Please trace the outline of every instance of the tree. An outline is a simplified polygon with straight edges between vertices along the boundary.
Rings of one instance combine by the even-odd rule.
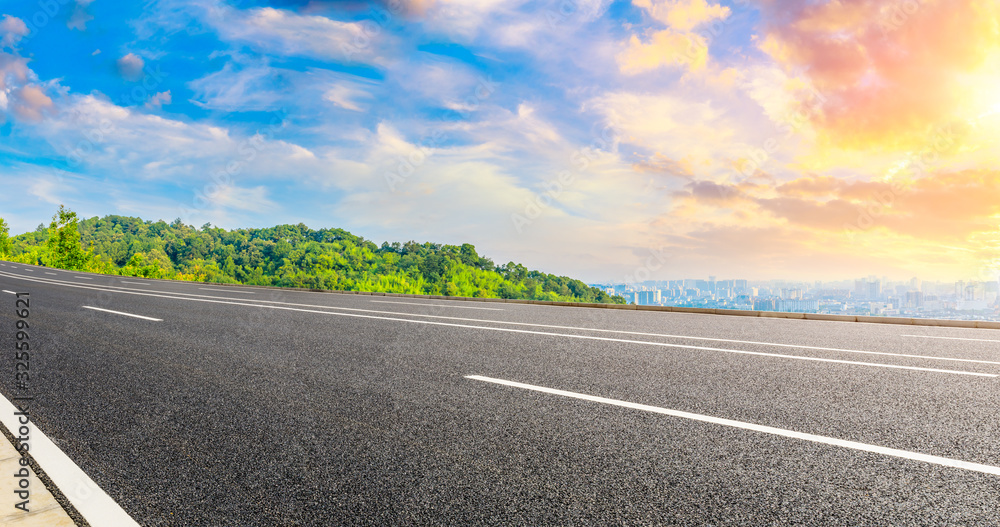
[[[49,238],[47,244],[49,251],[49,264],[54,267],[75,270],[83,270],[89,256],[82,248],[78,228],[78,221],[76,213],[60,205],[58,212],[54,215],[49,227]]]
[[[0,217],[0,255],[7,256],[10,252],[12,247],[11,242],[9,236],[9,229],[8,225],[4,219]]]

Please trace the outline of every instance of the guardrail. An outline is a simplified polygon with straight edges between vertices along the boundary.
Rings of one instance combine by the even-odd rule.
[[[610,304],[548,301],[517,299],[483,298],[374,292],[332,290],[305,288],[217,283],[213,282],[180,281],[172,280],[79,272],[85,274],[122,278],[137,278],[167,282],[200,284],[227,287],[243,287],[280,290],[285,291],[302,291],[339,294],[381,296],[458,301],[546,305],[552,306],[650,311],[771,318],[795,319],[825,321],[872,323],[923,326],[992,329],[1000,329],[1000,321],[984,321],[851,315],[843,315],[722,309],[699,308],[670,306],[648,306],[629,304]],[[38,268],[44,267],[14,262],[6,262]]]

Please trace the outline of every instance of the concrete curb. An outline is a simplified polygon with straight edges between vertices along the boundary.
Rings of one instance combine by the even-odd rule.
[[[492,302],[541,305],[565,307],[615,309],[700,314],[825,321],[871,323],[939,327],[994,329],[1000,329],[1000,321],[983,321],[870,316],[758,311],[702,308],[671,306],[641,306],[635,305],[559,302],[517,299],[458,297],[375,292],[330,290],[235,284],[228,284],[209,282],[188,282],[172,280],[79,272],[81,274],[88,274],[113,278],[136,278],[144,280],[178,283],[199,284],[226,287],[238,287],[282,291],[302,291],[309,292],[425,299],[476,302]],[[6,263],[44,269],[45,267],[15,262],[3,261]]]

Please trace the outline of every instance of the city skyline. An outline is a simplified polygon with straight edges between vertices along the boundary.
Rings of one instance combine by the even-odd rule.
[[[342,228],[376,241],[470,243],[492,258],[593,282],[614,280],[638,272],[816,279],[867,274],[954,279],[996,276],[1000,270],[1000,33],[1000,4],[992,0],[941,2],[792,2],[784,0],[571,0],[564,2],[433,0],[342,2],[319,0],[160,0],[127,4],[89,0],[3,3],[0,17],[0,185],[20,191],[0,209],[15,234],[31,230],[61,203],[85,217],[116,214],[232,229],[303,223],[313,228]]]
[[[1000,277],[987,281],[924,281],[917,277],[901,281],[889,280],[885,277],[869,276],[850,280],[805,282],[790,280],[707,279],[654,280],[629,284],[594,284],[609,293],[623,296],[627,302],[634,304],[762,311],[794,312],[845,315],[886,316],[973,320],[1000,320]]]

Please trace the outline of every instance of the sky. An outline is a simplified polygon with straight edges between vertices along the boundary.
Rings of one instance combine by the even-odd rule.
[[[304,223],[313,229],[340,227],[374,241],[472,243],[486,256],[592,282],[693,277],[823,280],[872,275],[903,279],[995,279],[1000,273],[1000,6],[998,0],[630,0],[388,0],[381,2],[305,0],[0,0],[0,213],[15,234],[32,230],[64,204],[85,217],[113,214],[232,228]]]

